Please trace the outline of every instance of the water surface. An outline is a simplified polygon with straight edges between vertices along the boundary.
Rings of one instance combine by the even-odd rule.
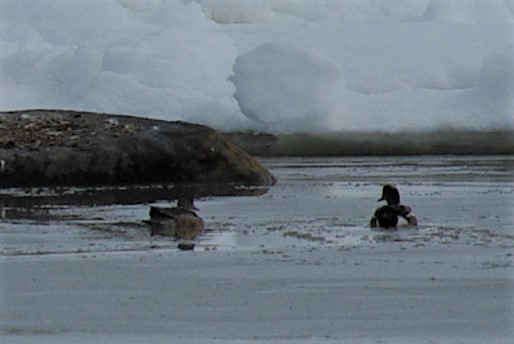
[[[514,156],[419,156],[415,157],[299,157],[261,158],[262,163],[272,171],[279,181],[273,188],[248,192],[249,196],[205,197],[197,201],[201,216],[206,220],[206,234],[197,239],[197,250],[234,250],[247,249],[266,250],[284,247],[304,247],[330,246],[352,249],[387,248],[383,242],[393,242],[409,248],[426,247],[486,247],[508,254],[514,246]],[[150,238],[148,226],[143,222],[148,218],[149,205],[156,203],[163,205],[174,202],[161,189],[154,199],[146,197],[119,204],[117,197],[100,205],[67,204],[60,198],[58,204],[51,204],[52,197],[44,197],[46,190],[10,190],[24,195],[28,205],[19,201],[3,207],[4,218],[0,224],[1,254],[6,255],[100,252],[124,250],[175,249],[177,243],[168,238]],[[418,228],[393,231],[371,230],[368,225],[371,214],[381,204],[377,202],[383,183],[396,183],[401,193],[403,203],[412,207],[419,220]],[[510,259],[502,264],[511,264]]]

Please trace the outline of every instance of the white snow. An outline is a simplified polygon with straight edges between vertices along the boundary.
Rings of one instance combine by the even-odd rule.
[[[3,0],[0,4],[0,110],[49,107],[120,113],[173,120],[180,119],[208,124],[222,130],[238,130],[249,129],[280,133],[350,131],[370,131],[435,130],[449,127],[465,130],[514,130],[513,58],[514,34],[514,0],[404,0],[393,1],[370,0],[327,1],[303,0],[93,0],[89,1],[49,0]]]
[[[0,110],[8,110],[39,107],[68,108],[120,113],[174,120],[181,119],[208,124],[222,130],[253,129],[278,133],[375,130],[384,131],[413,130],[430,130],[450,126],[459,129],[488,130],[514,128],[512,57],[514,37],[514,1],[465,0],[423,1],[290,1],[235,1],[231,0],[189,1],[156,0],[144,2],[128,0],[82,1],[49,1],[5,0],[0,5],[1,18],[0,25]]]

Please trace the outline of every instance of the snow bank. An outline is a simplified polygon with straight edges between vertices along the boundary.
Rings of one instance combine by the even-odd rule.
[[[196,121],[223,130],[264,130],[276,133],[292,132],[432,130],[448,126],[473,130],[514,129],[514,115],[512,95],[512,43],[514,39],[514,0],[429,0],[384,2],[380,0],[325,1],[305,0],[153,0],[149,1],[117,0],[70,1],[64,0],[5,0],[0,3],[0,110],[49,107],[120,113],[165,119]]]
[[[431,0],[426,11],[421,18],[424,20],[437,22],[456,23],[491,23],[495,24],[502,23],[514,23],[514,2],[511,0]]]
[[[1,8],[2,55],[0,63],[2,78],[0,100],[2,110],[37,107],[50,107],[83,109],[149,116],[161,118],[205,121],[212,117],[215,123],[232,120],[231,116],[236,109],[236,104],[232,97],[233,85],[225,79],[231,72],[236,53],[230,38],[215,31],[213,23],[205,19],[201,7],[195,3],[151,2],[145,6],[135,1],[40,1],[36,4],[23,1],[2,1]]]
[[[236,88],[235,94],[243,113],[257,122],[256,127],[261,130],[282,133],[352,131],[380,131],[384,132],[448,130],[512,130],[514,126],[513,59],[511,55],[512,47],[507,47],[497,52],[492,47],[500,47],[506,42],[501,39],[488,40],[488,37],[501,37],[502,28],[494,27],[487,30],[465,27],[440,27],[432,24],[415,27],[394,24],[361,27],[359,37],[349,38],[355,31],[354,27],[327,25],[321,30],[332,43],[331,50],[324,56],[321,42],[310,43],[318,33],[302,29],[287,40],[273,43],[265,43],[237,58],[232,79]],[[376,45],[362,46],[360,37],[377,37]],[[483,45],[482,50],[494,50],[484,57],[475,52],[478,45]],[[460,51],[450,50],[454,45],[460,45]],[[447,40],[441,40],[441,35],[449,34]],[[338,37],[348,38],[337,42]],[[294,49],[289,42],[294,42]]]
[[[253,51],[238,57],[234,69],[235,75],[233,79],[236,89],[235,96],[238,100],[243,113],[263,126],[262,130],[271,131],[295,131],[309,129],[328,129],[326,116],[333,112],[333,98],[329,95],[340,88],[341,68],[337,63],[313,51],[305,51],[273,43],[268,43],[260,46]]]
[[[487,128],[493,129],[498,128],[514,128],[514,44],[499,52],[490,54],[485,58],[475,86],[471,89],[455,96],[449,100],[449,106],[454,109],[454,113],[460,113],[464,120],[475,125],[477,130]],[[455,123],[454,126],[458,125],[460,123]]]
[[[514,23],[514,1],[510,0],[398,0],[394,1],[372,0],[326,0],[322,1],[312,0],[198,0],[206,13],[212,20],[222,24],[233,23],[259,23],[305,21],[333,21],[359,23],[429,21],[444,23]]]

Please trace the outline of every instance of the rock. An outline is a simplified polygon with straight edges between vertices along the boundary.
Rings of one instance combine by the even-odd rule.
[[[160,183],[197,184],[235,184],[251,186],[267,186],[275,184],[275,178],[257,160],[250,156],[229,140],[208,127],[184,122],[171,122],[126,116],[61,110],[32,110],[24,111],[0,112],[0,187],[48,186],[59,185],[87,186]]]

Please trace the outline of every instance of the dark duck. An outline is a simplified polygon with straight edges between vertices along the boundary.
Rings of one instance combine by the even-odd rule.
[[[410,207],[400,203],[400,195],[398,190],[395,185],[389,184],[383,186],[382,196],[378,201],[386,200],[387,205],[377,208],[370,222],[370,227],[395,228],[402,225],[413,226],[417,226],[417,220]]]
[[[192,239],[202,233],[204,228],[204,221],[196,212],[197,208],[194,206],[194,202],[192,198],[183,198],[179,199],[176,207],[160,207],[152,206],[150,209],[150,213],[151,235],[171,236],[177,239]]]

